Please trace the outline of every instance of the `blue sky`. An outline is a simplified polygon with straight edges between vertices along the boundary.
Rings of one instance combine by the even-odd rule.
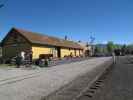
[[[2,39],[12,27],[16,27],[24,29],[42,33],[63,38],[66,34],[71,40],[79,41],[78,40],[84,41],[88,41],[90,36],[92,36],[96,38],[95,43],[105,43],[108,41],[113,41],[116,43],[121,43],[119,44],[128,43],[133,43],[133,38],[132,40],[133,32],[133,0],[7,0],[5,7],[0,9],[0,39]],[[5,1],[6,0],[0,0],[1,3]]]

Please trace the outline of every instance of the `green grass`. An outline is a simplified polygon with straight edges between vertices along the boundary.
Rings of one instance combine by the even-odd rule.
[[[0,64],[0,68],[15,68],[16,66],[12,64]]]

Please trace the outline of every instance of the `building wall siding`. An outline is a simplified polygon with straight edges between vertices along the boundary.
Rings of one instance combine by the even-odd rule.
[[[21,52],[26,50],[30,50],[31,49],[31,45],[30,44],[25,38],[18,34],[14,32],[12,32],[6,39],[4,42],[2,49],[2,55],[4,59],[6,59],[14,57]]]
[[[40,46],[32,46],[33,58],[34,59],[40,58],[39,57],[39,55],[42,54],[53,54],[54,57],[57,57],[58,52],[56,48],[57,47]],[[71,54],[74,56],[78,56],[83,54],[82,53],[81,50],[77,50],[66,48],[61,48],[60,52],[61,50],[60,54],[61,52],[61,58],[63,58],[65,56],[69,56]],[[75,54],[76,51],[76,55]],[[80,52],[80,53],[79,54],[79,52]]]
[[[17,44],[15,44],[3,46],[2,51],[2,55],[4,59],[5,57],[5,59],[14,57],[19,53],[26,50],[30,50],[31,48],[30,44],[26,43],[22,44],[17,45],[19,44],[15,45]]]
[[[57,57],[57,53],[56,48],[52,47],[44,46],[32,46],[33,58],[34,59],[40,58],[39,57],[39,55],[42,54],[53,54],[54,57]]]
[[[75,49],[77,50],[66,48],[61,48],[61,57],[68,56],[71,54],[73,54],[71,55],[75,57],[76,56],[79,56],[83,54],[82,50]],[[76,52],[76,55],[75,54]]]
[[[83,54],[83,50],[78,51],[81,53],[79,54],[83,56],[84,52]]]
[[[77,56],[81,55],[79,54],[79,50],[76,50],[76,56]]]
[[[75,56],[75,50],[74,49],[70,49],[70,54],[72,54],[72,56]]]
[[[2,57],[2,47],[0,47],[0,57]]]
[[[62,59],[65,55],[66,56],[70,55],[70,53],[69,49],[61,48],[61,57]]]

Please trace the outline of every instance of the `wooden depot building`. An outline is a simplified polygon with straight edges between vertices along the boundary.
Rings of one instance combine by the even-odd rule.
[[[64,40],[66,39],[61,39],[54,37],[40,34],[33,32],[28,31],[16,28],[12,28],[5,37],[2,41],[2,55],[4,59],[8,59],[16,56],[17,54],[23,52],[21,51],[31,50],[32,52],[32,58],[34,59],[38,59],[41,54],[52,54],[54,58],[55,57],[62,58],[62,57],[69,56],[71,53],[74,56],[78,56],[83,55],[83,47],[77,43],[72,41]]]

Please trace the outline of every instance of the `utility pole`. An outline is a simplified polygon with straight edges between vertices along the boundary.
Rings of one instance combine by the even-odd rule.
[[[91,51],[91,56],[93,56],[94,52],[94,48],[93,44],[95,40],[95,38],[91,36],[90,35],[90,39]]]
[[[65,36],[65,40],[68,40],[68,36],[66,34]]]

